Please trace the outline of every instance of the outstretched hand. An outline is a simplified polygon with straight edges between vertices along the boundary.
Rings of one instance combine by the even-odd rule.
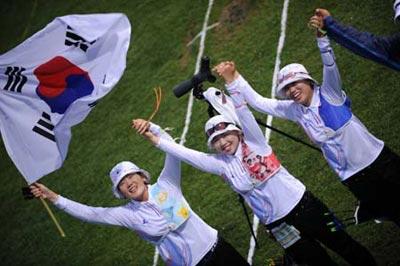
[[[310,18],[308,25],[311,28],[317,30],[317,36],[320,37],[324,35],[321,31],[323,31],[325,26],[324,23],[324,18],[331,15],[330,14],[329,11],[325,9],[317,8],[315,11],[314,15]]]
[[[132,122],[131,127],[136,130],[138,134],[142,135],[145,139],[147,139],[155,145],[157,145],[159,142],[159,137],[155,135],[149,130],[150,126],[150,124],[148,121],[138,118],[140,119],[133,119]]]
[[[219,76],[223,77],[227,85],[228,84],[232,82],[239,77],[240,74],[239,73],[236,69],[235,63],[232,61],[224,61],[222,62],[221,62],[213,68],[213,71],[217,73]]]
[[[315,11],[315,15],[319,16],[323,18],[328,17],[326,16],[331,16],[330,12],[328,10],[320,8],[317,8]]]
[[[32,194],[37,198],[47,199],[54,203],[57,199],[58,198],[58,194],[57,194],[42,184],[40,183],[35,183],[29,186]]]
[[[140,119],[136,119],[132,120],[132,128],[136,129],[138,134],[142,135],[147,131],[149,130],[150,124],[148,121],[138,118]]]

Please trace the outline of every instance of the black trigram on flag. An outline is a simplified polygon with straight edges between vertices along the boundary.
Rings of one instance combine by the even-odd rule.
[[[8,78],[6,85],[3,87],[3,91],[4,90],[22,93],[21,92],[22,88],[25,84],[28,78],[21,73],[26,69],[22,67],[11,66],[7,66],[6,70],[4,73]]]
[[[91,42],[86,41],[85,39],[73,32],[73,29],[69,26],[67,26],[66,36],[65,45],[69,46],[73,46],[78,47],[85,52],[87,51],[88,47],[94,43],[95,43],[96,40],[95,40]]]
[[[51,119],[50,115],[44,112],[42,113],[42,117],[32,129],[33,131],[46,138],[54,142],[55,142],[55,137],[53,129],[54,129],[54,125],[52,124],[50,119]]]

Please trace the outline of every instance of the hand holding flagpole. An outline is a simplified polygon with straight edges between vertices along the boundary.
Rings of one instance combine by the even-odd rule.
[[[37,198],[39,198],[42,203],[47,211],[52,220],[56,226],[61,236],[64,237],[66,236],[57,219],[45,200],[46,199],[47,199],[54,203],[57,199],[59,195],[54,192],[42,184],[38,183],[34,183],[33,185],[29,186],[30,192]]]
[[[68,146],[71,139],[70,128],[82,122],[100,99],[112,90],[123,74],[125,68],[131,33],[131,26],[128,18],[122,13],[70,15],[56,18],[44,28],[16,47],[0,56],[0,69],[4,70],[4,75],[0,75],[0,97],[2,101],[0,108],[0,121],[8,121],[0,124],[1,137],[8,153],[17,168],[28,184],[32,184],[44,176],[62,167],[63,161],[67,156]],[[63,237],[65,235],[47,204],[42,197],[41,201]]]

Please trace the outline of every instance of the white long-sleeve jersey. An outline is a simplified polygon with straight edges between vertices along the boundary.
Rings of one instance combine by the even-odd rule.
[[[190,215],[185,222],[175,229],[173,225],[163,214],[156,201],[160,199],[152,198],[150,194],[149,200],[145,202],[131,201],[125,205],[114,207],[92,207],[73,201],[59,195],[55,205],[59,208],[71,215],[86,222],[125,227],[135,232],[142,238],[157,246],[161,256],[167,265],[196,265],[211,248],[217,240],[217,231],[204,222],[198,215],[189,208]],[[167,193],[180,200],[186,202],[182,194],[180,185],[181,179],[180,160],[170,154],[166,154],[165,165],[156,183],[149,186],[149,190],[156,185],[163,189]],[[155,134],[160,135],[161,139],[166,139],[173,141],[171,137],[157,126],[152,124],[150,130]]]
[[[350,105],[350,101],[343,90],[339,73],[335,60],[334,54],[327,37],[317,39],[318,44],[321,54],[323,65],[323,81],[320,86],[315,85],[310,106],[304,106],[291,100],[281,100],[271,99],[263,97],[255,91],[242,76],[228,86],[228,90],[234,94],[233,97],[241,97],[251,106],[258,111],[296,122],[301,126],[312,141],[321,148],[323,154],[329,165],[336,173],[342,182],[369,165],[377,158],[384,146],[383,142],[372,135],[357,117],[351,112]]]
[[[233,190],[242,195],[247,203],[263,224],[267,224],[271,223],[285,216],[295,207],[302,197],[305,191],[305,186],[297,179],[290,174],[283,166],[272,176],[266,181],[260,184],[252,179],[248,171],[242,162],[243,155],[241,144],[234,155],[209,154],[193,150],[177,144],[171,140],[165,139],[160,139],[158,146],[160,149],[203,171],[222,176],[224,180]],[[246,105],[242,105],[235,110],[241,123],[244,136],[244,140],[251,150],[259,154],[269,156],[272,152],[272,148],[266,143],[265,138],[254,117]]]

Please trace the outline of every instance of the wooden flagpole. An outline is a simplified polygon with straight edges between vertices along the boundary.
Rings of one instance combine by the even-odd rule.
[[[61,226],[56,218],[54,214],[48,205],[46,201],[46,200],[41,197],[39,197],[40,200],[53,222],[56,226],[61,236],[62,237],[66,237],[66,236]],[[27,188],[30,190],[30,186],[34,184],[29,185],[29,183]],[[30,192],[30,193],[32,196],[34,195]],[[29,200],[29,197],[28,198]]]
[[[65,233],[64,232],[56,218],[52,211],[45,200],[42,198],[40,198],[40,200],[44,206],[48,213],[51,218],[56,226],[61,236],[62,237],[66,237]]]

